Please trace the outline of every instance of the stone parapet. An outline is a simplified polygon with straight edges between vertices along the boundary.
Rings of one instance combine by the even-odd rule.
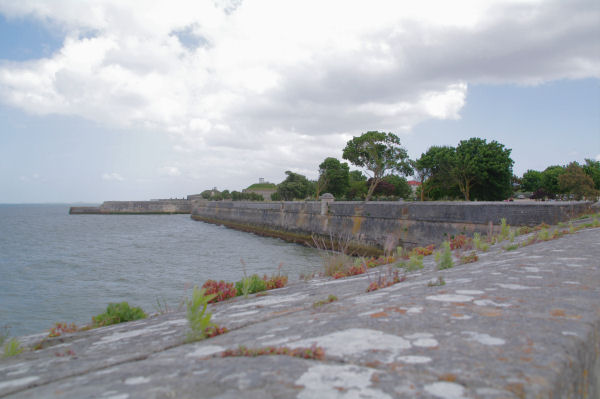
[[[497,232],[502,218],[511,226],[536,225],[542,223],[555,224],[591,210],[591,202],[522,203],[490,202],[334,202],[325,201],[255,203],[251,202],[210,202],[196,203],[192,208],[191,217],[196,220],[220,224],[234,228],[282,238],[298,242],[300,236],[309,238],[313,234],[328,237],[335,236],[381,251],[386,248],[423,246],[440,242],[456,234],[488,233],[490,229]]]

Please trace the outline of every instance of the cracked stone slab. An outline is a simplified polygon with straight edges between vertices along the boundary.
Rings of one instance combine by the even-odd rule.
[[[476,262],[437,272],[432,257],[425,258],[425,269],[407,275],[407,281],[367,294],[368,285],[386,271],[387,265],[372,270],[369,274],[338,280],[317,279],[293,284],[260,296],[240,297],[210,306],[214,321],[230,330],[227,334],[194,343],[186,343],[187,323],[184,312],[174,312],[143,320],[75,333],[47,340],[47,348],[0,360],[0,397],[31,398],[157,398],[182,397],[233,398],[403,398],[470,398],[599,397],[600,387],[600,229],[588,229],[572,235],[507,252],[496,244]],[[291,356],[221,357],[223,351],[243,345],[250,348],[285,346],[291,348],[321,346],[325,354],[322,360],[296,358]],[[334,294],[340,300],[315,308],[311,305]],[[31,346],[44,335],[21,337],[21,342]],[[443,275],[446,285],[430,287],[427,283]]]

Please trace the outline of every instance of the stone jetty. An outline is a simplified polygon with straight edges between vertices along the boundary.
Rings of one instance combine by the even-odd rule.
[[[50,339],[47,348],[0,360],[0,397],[23,398],[421,398],[599,398],[600,390],[600,228],[582,230],[557,239],[506,251],[507,242],[492,246],[488,252],[479,252],[479,261],[438,271],[431,256],[425,258],[425,268],[407,275],[406,281],[368,293],[367,287],[388,273],[386,265],[370,270],[369,274],[336,280],[320,278],[294,283],[261,296],[242,297],[209,306],[214,321],[230,332],[195,343],[185,343],[188,326],[184,311],[167,313],[139,321],[85,331]],[[249,348],[322,348],[323,357],[308,359],[283,355],[222,357],[224,351],[242,346]],[[20,337],[23,344],[32,345],[46,335]],[[337,300],[315,308],[314,303],[326,300],[332,294]],[[528,238],[521,235],[516,243]]]

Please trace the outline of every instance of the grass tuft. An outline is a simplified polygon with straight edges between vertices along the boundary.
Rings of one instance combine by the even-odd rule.
[[[108,305],[106,312],[93,317],[92,318],[92,323],[93,327],[99,327],[146,318],[147,316],[145,312],[139,307],[130,307],[127,302],[122,302],[120,303],[112,303]]]
[[[211,322],[211,313],[206,311],[209,302],[216,297],[216,294],[212,294],[206,295],[206,291],[204,288],[200,289],[195,285],[193,291],[191,300],[187,301],[187,317],[190,329],[187,336],[188,342],[192,342],[197,341],[227,332],[226,328],[219,328],[216,324]]]
[[[10,357],[15,356],[23,352],[24,350],[21,346],[19,341],[17,339],[13,338],[8,340],[4,344],[3,357]]]
[[[442,250],[439,254],[439,258],[438,267],[439,270],[448,269],[453,267],[452,253],[450,248],[450,244],[446,241],[442,244]]]
[[[338,300],[337,296],[333,295],[330,294],[327,299],[318,301],[313,304],[313,305],[314,308],[318,308],[327,304],[334,302]]]

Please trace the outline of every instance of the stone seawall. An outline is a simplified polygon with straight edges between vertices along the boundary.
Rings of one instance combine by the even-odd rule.
[[[48,338],[48,332],[19,339],[24,346],[32,348],[43,340],[40,350],[29,350],[17,356],[0,359],[0,397],[26,399],[49,398],[248,398],[273,399],[277,398],[464,399],[526,399],[549,398],[595,399],[600,397],[600,229],[593,228],[507,252],[500,243],[479,254],[479,261],[438,271],[433,256],[425,257],[422,271],[407,273],[403,282],[368,293],[369,284],[386,275],[388,266],[380,266],[363,275],[337,280],[318,278],[246,298],[242,296],[207,306],[213,321],[229,332],[193,343],[185,341],[189,328],[185,310],[170,312],[145,319]],[[298,351],[312,347],[321,349],[321,356],[294,357],[282,355],[284,349]],[[267,356],[230,355],[241,347],[264,353],[280,353]],[[529,236],[519,236],[514,243],[526,243]]]
[[[502,217],[512,226],[547,224],[555,224],[588,211],[591,204],[587,202],[539,203],[471,202],[326,202],[301,202],[207,202],[195,203],[192,208],[191,217],[195,220],[224,225],[233,228],[302,243],[311,242],[311,233],[326,237],[331,235],[349,240],[356,250],[364,252],[380,252],[385,248],[394,248],[398,245],[409,247],[421,246],[440,242],[452,235],[459,234],[487,233],[490,229],[498,231]]]
[[[156,201],[106,201],[99,207],[71,207],[69,213],[77,215],[84,214],[190,214],[192,207],[192,201],[186,200],[158,200]]]

